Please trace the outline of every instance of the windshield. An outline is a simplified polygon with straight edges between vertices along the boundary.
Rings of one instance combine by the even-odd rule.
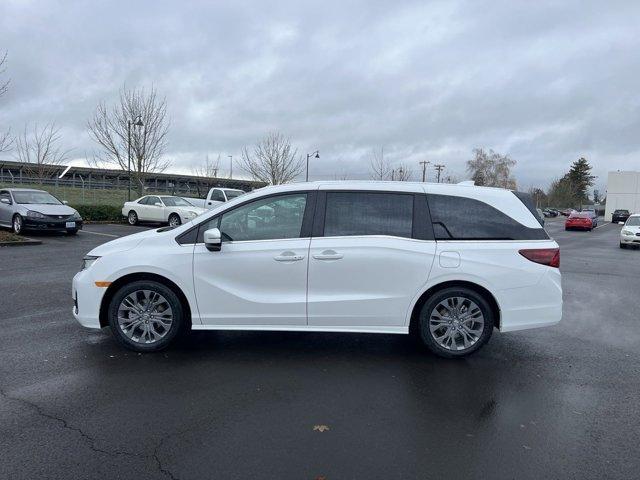
[[[635,216],[629,218],[626,223],[626,226],[640,226],[640,216]]]
[[[239,190],[225,190],[226,195],[228,200],[232,199],[244,194],[246,192]]]
[[[12,191],[16,203],[21,204],[47,204],[56,205],[63,204],[59,200],[50,194],[46,192],[42,191]]]
[[[162,200],[166,206],[179,206],[192,207],[193,205],[182,197],[168,196],[164,196],[163,195]]]

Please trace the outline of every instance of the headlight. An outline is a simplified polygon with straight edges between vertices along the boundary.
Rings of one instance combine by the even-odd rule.
[[[82,220],[82,218],[80,214],[78,213],[80,212],[75,211],[73,215],[73,219],[76,220]]]
[[[624,235],[633,235],[633,232],[629,230],[624,230],[624,229],[620,232]]]
[[[87,269],[101,257],[98,256],[86,256],[83,258],[82,269],[83,270]]]
[[[193,211],[188,211],[187,214],[188,216],[192,216],[193,217],[197,216],[197,213]]]
[[[32,211],[31,210],[27,211],[27,216],[28,218],[32,218],[43,219],[47,217],[41,213],[36,211]]]

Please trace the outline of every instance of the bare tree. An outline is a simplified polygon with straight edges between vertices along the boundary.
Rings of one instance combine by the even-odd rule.
[[[242,149],[241,168],[249,174],[255,179],[273,185],[288,183],[295,179],[303,170],[304,166],[301,157],[298,156],[297,149],[292,147],[289,139],[276,132],[272,132],[256,143],[250,151],[246,146]]]
[[[207,178],[217,178],[219,170],[221,158],[220,153],[215,160],[210,160],[208,153],[205,158],[204,164],[199,165],[193,168],[192,171],[194,175]]]
[[[139,193],[143,193],[144,179],[148,173],[160,173],[170,166],[170,160],[163,158],[169,125],[166,109],[166,100],[158,97],[154,87],[148,93],[143,89],[130,90],[122,88],[118,103],[109,109],[103,101],[97,106],[94,116],[87,124],[90,135],[101,148],[94,156],[92,164],[111,164],[128,171],[128,130],[131,135],[131,167],[132,177]],[[140,121],[142,125],[134,125]]]
[[[406,164],[402,163],[392,170],[391,178],[395,181],[411,181],[413,174],[413,170],[409,168]]]
[[[23,132],[17,136],[14,156],[17,161],[27,164],[25,168],[28,175],[35,178],[41,184],[44,179],[52,177],[58,171],[57,167],[63,164],[68,158],[69,150],[64,150],[60,145],[60,130],[54,123],[50,123],[41,128],[35,125],[30,129],[26,124]]]
[[[511,169],[518,163],[507,155],[502,155],[492,150],[488,152],[481,148],[473,149],[474,158],[467,161],[467,170],[471,176],[476,185],[485,186],[489,186],[513,189],[516,189],[516,181],[511,173]]]
[[[372,180],[387,180],[391,178],[392,169],[390,163],[385,159],[384,154],[384,149],[382,146],[379,150],[375,149],[371,150],[370,167],[370,176]]]
[[[207,153],[204,163],[193,168],[192,169],[193,174],[198,177],[196,180],[196,188],[199,196],[203,196],[203,192],[201,189],[208,191],[212,180],[218,177],[221,157],[219,153],[215,160],[210,160],[209,156]]]
[[[8,130],[0,131],[0,153],[9,150],[13,142],[10,129],[6,129]],[[0,56],[0,76],[6,72],[7,52]],[[9,81],[8,79],[4,81],[0,80],[0,98],[8,91]]]

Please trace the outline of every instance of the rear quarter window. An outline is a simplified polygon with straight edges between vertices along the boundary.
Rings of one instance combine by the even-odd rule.
[[[436,240],[533,240],[548,239],[548,236],[543,228],[530,228],[520,223],[487,203],[472,198],[445,195],[429,194],[427,198]]]

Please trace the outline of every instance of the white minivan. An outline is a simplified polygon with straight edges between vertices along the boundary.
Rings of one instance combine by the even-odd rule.
[[[73,282],[74,317],[86,328],[110,327],[116,339],[125,347],[145,352],[163,349],[183,330],[261,330],[417,334],[431,351],[443,357],[460,357],[476,351],[490,339],[494,328],[505,332],[557,324],[562,316],[562,295],[558,245],[547,235],[528,195],[508,190],[473,186],[398,182],[347,182],[296,183],[264,188],[236,198],[180,226],[146,231],[106,243],[89,252]]]

